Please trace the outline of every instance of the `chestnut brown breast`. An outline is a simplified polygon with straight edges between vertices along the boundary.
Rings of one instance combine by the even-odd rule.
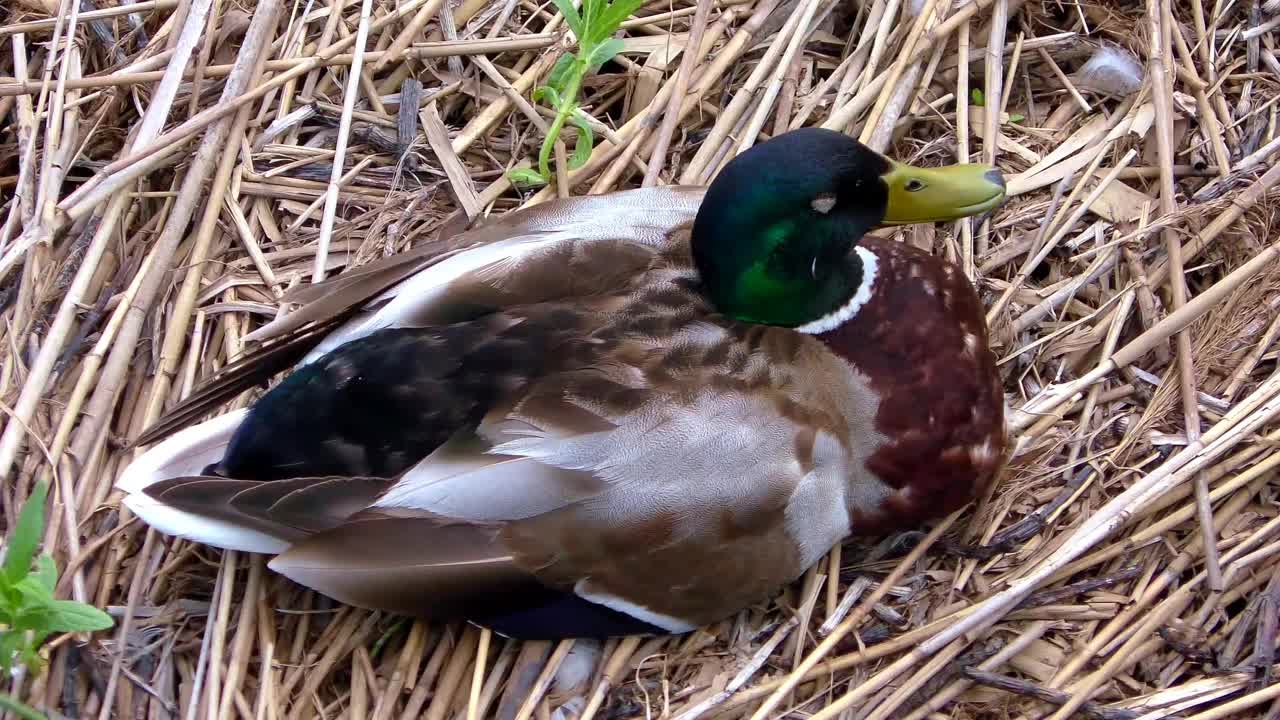
[[[983,491],[1003,463],[1005,454],[1004,401],[979,296],[959,269],[927,253],[895,241],[866,236],[861,245],[876,255],[878,264],[870,298],[853,319],[818,337],[868,377],[881,398],[875,423],[889,440],[867,459],[867,467],[885,483],[900,490],[879,507],[851,511],[854,533],[876,534],[918,526],[923,521],[950,513]]]

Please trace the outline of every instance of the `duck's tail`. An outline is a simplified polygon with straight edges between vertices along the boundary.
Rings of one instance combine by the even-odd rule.
[[[126,493],[122,503],[146,523],[163,533],[222,548],[249,552],[277,554],[288,548],[289,542],[260,530],[186,511],[160,501],[145,492],[147,488],[164,481],[203,475],[208,467],[221,459],[233,435],[248,412],[241,409],[184,429],[142,453],[129,464],[117,482],[117,487]]]

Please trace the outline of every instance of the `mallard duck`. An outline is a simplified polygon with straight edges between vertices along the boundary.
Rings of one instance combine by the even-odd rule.
[[[506,636],[526,639],[680,633],[719,621],[774,594],[847,537],[911,528],[962,506],[990,482],[1004,460],[1004,401],[977,293],[959,269],[919,249],[866,234],[876,226],[949,220],[982,213],[1002,203],[1005,183],[997,169],[976,164],[922,169],[894,161],[837,132],[804,128],[774,137],[731,160],[709,187],[664,186],[547,202],[346,272],[293,294],[301,306],[257,331],[262,346],[182,402],[137,442],[153,445],[130,464],[118,482],[132,511],[163,533],[223,548],[275,555],[271,569],[346,604],[435,619],[462,617]],[[191,424],[235,395],[293,368],[250,407]]]

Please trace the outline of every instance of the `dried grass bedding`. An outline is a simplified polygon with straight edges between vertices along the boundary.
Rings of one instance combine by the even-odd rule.
[[[7,531],[37,479],[53,486],[46,545],[63,571],[58,593],[110,609],[115,631],[53,640],[47,673],[4,680],[15,695],[54,717],[267,719],[544,717],[611,718],[1280,718],[1280,683],[1274,682],[1280,594],[1276,337],[1280,330],[1277,216],[1280,5],[1268,2],[1018,2],[1014,0],[672,0],[647,4],[623,25],[624,53],[586,80],[582,102],[596,120],[597,149],[566,181],[532,192],[511,187],[505,172],[535,158],[549,112],[529,95],[568,44],[555,6],[523,0],[298,1],[152,0],[130,4],[21,0],[0,10],[0,321],[1,521]],[[660,182],[705,182],[742,142],[809,125],[843,129],[908,162],[996,161],[1010,179],[1010,201],[982,224],[907,227],[896,236],[954,260],[980,284],[1003,367],[1016,455],[990,496],[919,534],[856,540],[834,552],[779,598],[712,628],[673,638],[519,644],[462,624],[413,622],[337,605],[265,571],[262,558],[212,550],[152,533],[120,507],[112,483],[131,453],[127,441],[245,348],[244,336],[278,313],[282,291],[404,249],[469,219],[552,198]]]

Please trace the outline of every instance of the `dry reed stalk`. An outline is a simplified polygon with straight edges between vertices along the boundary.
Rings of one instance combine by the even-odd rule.
[[[1156,112],[1157,148],[1161,170],[1160,183],[1161,212],[1167,214],[1176,211],[1172,170],[1173,158],[1172,143],[1172,102],[1164,65],[1171,52],[1170,28],[1166,26],[1167,3],[1157,0],[1148,0],[1148,14],[1150,25],[1149,69]],[[1194,368],[1190,332],[1182,331],[1175,336],[1175,347],[1179,371],[1179,387],[1184,406],[1187,442],[1196,442],[1200,433],[1200,419],[1196,409]],[[1222,591],[1222,581],[1216,550],[1207,485],[1202,478],[1196,478],[1195,486],[1211,590]],[[1183,272],[1182,245],[1176,234],[1166,229],[1164,236],[1169,268],[1171,307],[1175,312],[1186,303],[1187,289]]]
[[[685,51],[682,56],[670,102],[658,131],[657,138],[648,161],[648,166],[641,187],[650,187],[656,185],[667,153],[671,137],[680,118],[680,109],[689,88],[694,67],[701,57],[694,50],[701,47],[712,3],[711,0],[699,0]]]
[[[359,90],[359,83],[347,82],[332,166],[332,173],[327,187],[311,282],[317,283],[324,279],[333,223],[336,216],[339,184],[343,174],[343,166],[350,133],[355,99]],[[361,9],[354,47],[353,60],[349,71],[351,76],[360,76],[369,29],[373,0],[362,0]]]

